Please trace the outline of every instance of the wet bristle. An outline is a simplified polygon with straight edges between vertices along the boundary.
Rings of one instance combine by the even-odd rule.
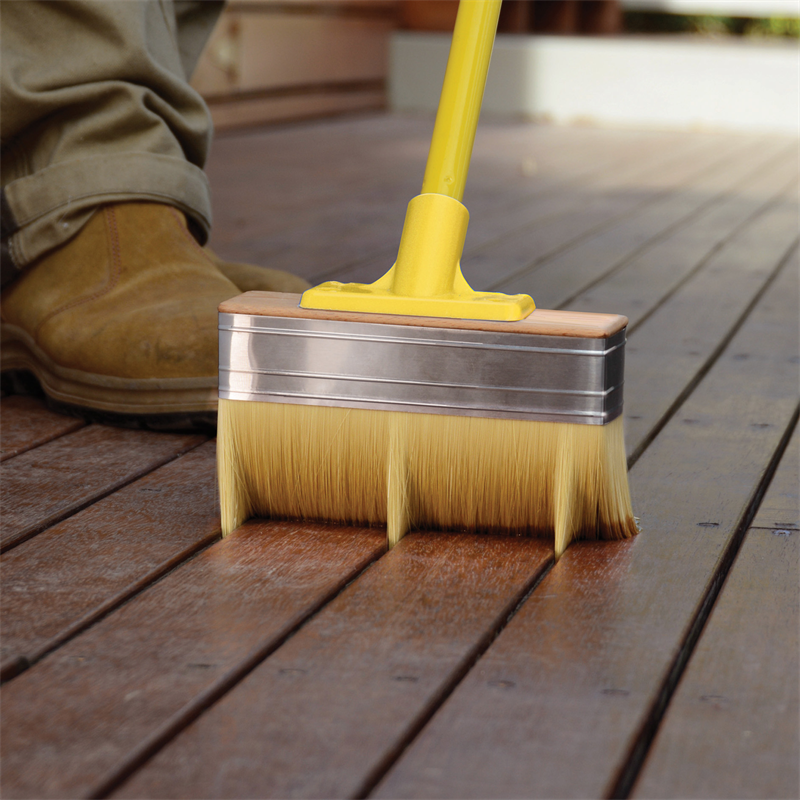
[[[637,532],[631,508],[621,416],[605,426],[438,415],[259,402],[219,400],[218,465],[223,534],[227,535],[249,517],[300,518],[366,525],[386,525],[390,546],[396,544],[409,529],[496,532],[553,537],[558,558],[573,539],[625,539]]]

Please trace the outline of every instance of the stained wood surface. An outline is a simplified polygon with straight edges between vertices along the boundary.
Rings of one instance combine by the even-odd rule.
[[[50,412],[43,402],[37,398],[24,396],[11,396],[0,399],[0,462],[85,426],[84,420]]]
[[[284,293],[252,291],[221,303],[220,312],[236,314],[307,319],[319,319],[405,326],[489,331],[496,332],[592,338],[607,338],[623,329],[629,320],[621,315],[536,309],[523,319],[516,322],[494,322],[486,320],[455,319],[321,310],[300,308],[301,295]]]
[[[3,550],[13,547],[38,532],[203,442],[205,438],[198,435],[162,434],[92,425],[28,451],[0,465],[3,497],[3,523],[0,541]]]
[[[613,792],[645,741],[649,722],[657,722],[659,697],[672,681],[695,623],[726,562],[726,551],[736,537],[737,527],[797,409],[797,375],[794,367],[798,299],[797,270],[785,269],[709,373],[636,464],[630,474],[635,508],[641,519],[642,533],[630,541],[608,544],[583,543],[572,546],[378,787],[377,797],[594,797]],[[744,361],[735,357],[744,351],[752,356]]]
[[[88,795],[139,759],[163,733],[201,713],[223,691],[385,549],[385,536],[382,532],[289,523],[250,523],[216,544],[3,687],[0,747],[4,761],[0,784],[4,797],[57,798]]]
[[[399,752],[425,718],[427,710],[460,677],[552,558],[551,549],[545,542],[489,536],[414,533],[403,540],[207,714],[141,770],[114,796],[141,797],[160,793],[197,797],[357,797],[370,786],[374,773]]]
[[[750,528],[744,542],[657,735],[632,797],[730,798],[749,797],[792,798],[800,796],[800,681],[800,583],[800,532],[796,527]],[[788,498],[793,500],[791,519],[797,519],[800,479],[798,460],[800,428],[796,430],[762,506],[769,518],[773,508],[784,509]]]
[[[1,558],[0,602],[3,613],[0,672],[3,680],[36,660],[162,575],[220,536],[214,442],[201,446],[16,547]]]
[[[384,796],[406,797],[709,796],[708,786],[724,787],[729,796],[793,792],[800,747],[790,722],[800,676],[791,651],[797,616],[793,536],[798,529],[797,481],[788,465],[797,447],[797,428],[776,474],[769,478],[798,414],[798,158],[795,141],[763,135],[609,130],[481,122],[465,201],[471,213],[463,270],[475,287],[531,292],[540,307],[629,316],[624,417],[635,509],[644,530],[633,542],[574,545],[548,573],[550,542],[416,532],[386,555],[382,531],[287,523],[249,523],[226,542],[218,540],[211,442],[95,427],[28,440],[31,448],[4,461],[4,537],[33,521],[34,537],[10,548],[2,557],[3,670],[0,792],[8,797],[123,796],[151,797]],[[433,120],[373,117],[230,135],[217,140],[211,159],[217,253],[324,279],[374,281],[394,260],[406,204],[419,190]],[[3,398],[3,444],[42,424],[41,409],[21,399],[11,435]]]

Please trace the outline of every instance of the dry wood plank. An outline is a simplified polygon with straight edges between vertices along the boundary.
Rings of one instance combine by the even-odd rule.
[[[208,442],[34,537],[2,556],[1,568],[0,602],[3,612],[0,679],[7,680],[86,627],[220,536],[220,528],[216,481],[215,443]]]
[[[3,552],[117,489],[202,443],[206,437],[190,434],[166,434],[91,425],[22,454],[0,466],[2,485],[3,527],[0,533],[0,544]]]
[[[635,798],[800,798],[800,600],[800,532],[796,527],[768,529],[751,527],[661,725],[632,794]],[[792,519],[798,519],[800,475],[800,430],[798,426],[761,507],[784,509],[787,499],[793,498]]]
[[[90,795],[140,747],[139,754],[202,711],[385,549],[385,531],[283,522],[251,523],[216,543],[0,689],[3,712],[0,723],[3,769],[0,784],[3,797],[59,798]]]
[[[637,217],[652,205],[661,203],[676,192],[684,190],[708,173],[715,173],[736,160],[742,151],[743,143],[731,139],[722,146],[703,140],[687,153],[682,147],[651,155],[651,162],[642,170],[642,159],[632,159],[612,177],[606,176],[604,181],[580,184],[572,194],[550,202],[545,214],[534,220],[528,214],[519,217],[517,226],[495,231],[495,239],[465,253],[463,267],[467,279],[474,285],[482,287],[502,288],[510,278],[531,269],[584,239],[632,217]],[[748,143],[744,150],[750,150],[754,144]]]
[[[797,269],[797,200],[792,198],[776,204],[732,239],[704,265],[701,270],[682,286],[637,329],[633,330],[626,350],[625,423],[628,455],[633,461],[670,414],[676,402],[703,374],[730,333],[786,258],[791,258],[791,269]],[[752,356],[743,350],[735,355],[743,364]]]
[[[298,194],[316,208],[299,209],[279,230],[226,253],[229,257],[249,259],[301,273],[316,280],[333,273],[345,280],[373,279],[388,268],[395,254],[406,203],[418,193],[429,133],[413,148],[399,141],[390,159],[385,148],[376,154],[375,143],[359,152],[357,141],[339,155],[345,165],[362,159],[368,172],[330,167],[328,142],[306,142],[305,166],[301,163],[282,180],[294,184],[286,187],[274,205],[296,202]],[[479,181],[465,198],[473,218],[467,246],[502,235],[506,228],[530,223],[530,213],[524,208],[529,200],[548,193],[547,173],[532,179],[521,175],[520,162],[523,166],[531,160],[524,157],[510,164],[504,161],[505,155],[482,156],[491,169],[481,170],[481,153],[473,157],[473,180]],[[690,161],[698,150],[717,153],[742,147],[736,138],[713,139],[682,136],[654,140],[645,136],[640,144],[629,146],[627,154],[619,147],[614,167],[596,172],[601,181],[595,191],[606,190],[647,169],[650,162],[661,163],[670,158]],[[569,176],[590,156],[602,161],[602,150],[597,143],[591,149],[572,146],[571,157],[577,165],[562,168]],[[551,217],[564,202],[572,209],[578,201],[573,190],[564,196],[551,196],[540,212]],[[271,173],[260,183],[247,181],[261,193],[253,208],[264,208],[264,191],[276,192],[276,179]],[[582,180],[583,190],[588,192],[596,181],[592,178]],[[349,263],[357,263],[356,273],[341,269]],[[298,176],[310,173],[314,175],[298,186]],[[317,210],[321,197],[329,198],[327,203]],[[274,211],[281,219],[286,212],[277,207]],[[242,198],[230,198],[238,208]],[[536,130],[531,126],[523,126],[521,132]],[[220,176],[226,184],[234,178]]]
[[[780,466],[770,485],[769,490],[752,523],[753,528],[800,530],[800,485],[797,476],[800,471],[800,427],[795,432],[789,444]],[[793,362],[800,363],[800,356]]]
[[[551,257],[584,238],[615,224],[659,201],[708,170],[721,168],[741,152],[743,143],[730,139],[723,142],[686,140],[678,147],[637,157],[631,156],[615,170],[607,170],[593,178],[523,203],[511,198],[494,201],[495,212],[487,214],[470,199],[471,220],[462,265],[466,279],[474,286],[482,289],[499,286],[509,277]],[[335,278],[345,281],[375,280],[395,257],[400,228],[394,234],[391,248],[380,258],[357,262],[353,267],[337,271]]]
[[[536,540],[468,534],[430,534],[411,533],[231,692],[131,778],[114,797],[359,797],[376,771],[380,772],[424,721],[431,705],[435,706],[470,665],[551,559],[551,544]]]
[[[572,311],[587,311],[608,307],[629,309],[633,326],[638,325],[654,307],[654,299],[661,303],[709,260],[736,238],[740,238],[744,229],[782,200],[797,183],[797,154],[784,154],[767,169],[760,168],[756,180],[737,187],[737,192],[704,213],[695,215],[687,224],[674,234],[658,241],[617,269],[564,305]]]
[[[0,403],[0,415],[2,419],[2,434],[0,438],[0,462],[83,427],[86,423],[80,419],[55,413],[47,409],[43,401],[34,397],[18,395],[3,397]]]
[[[738,160],[723,170],[708,174],[704,179],[650,207],[641,214],[581,243],[540,266],[514,284],[528,286],[542,307],[568,307],[574,310],[629,309],[634,323],[651,306],[648,297],[663,298],[734,233],[765,209],[797,174],[797,148],[788,149],[782,141],[778,149],[760,146],[752,158]]]
[[[626,789],[618,781],[636,760],[678,676],[696,628],[728,567],[742,517],[767,476],[771,460],[797,416],[797,370],[786,365],[796,351],[797,271],[785,269],[706,377],[635,465],[630,479],[643,531],[636,539],[618,543],[581,543],[570,548],[376,789],[375,796],[396,798],[595,797]],[[752,359],[737,361],[739,352],[751,352]]]
[[[283,250],[296,256],[310,230],[324,229],[329,216],[333,230],[352,217],[358,217],[362,226],[383,218],[399,226],[408,200],[418,192],[434,121],[396,117],[375,117],[365,120],[346,120],[282,131],[274,130],[217,138],[207,168],[214,187],[214,246],[230,248],[225,255],[242,259],[280,254]],[[588,135],[586,130],[526,126],[482,125],[476,138],[472,168],[473,179],[481,185],[476,200],[501,189],[507,199],[530,197],[576,179],[614,168],[627,153],[629,158],[643,150],[676,145],[679,139],[637,133],[596,131]],[[297,240],[284,238],[288,231],[295,231]]]

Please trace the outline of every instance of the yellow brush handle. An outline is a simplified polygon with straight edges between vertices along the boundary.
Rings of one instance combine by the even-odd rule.
[[[459,7],[422,188],[422,193],[439,193],[462,201],[488,71],[501,4],[501,0],[461,0]]]
[[[526,317],[536,307],[530,296],[474,291],[463,276],[460,265],[469,217],[462,201],[502,0],[461,0],[459,7],[421,194],[412,199],[408,207],[396,263],[386,274],[371,284],[327,282],[304,292],[300,304],[301,308],[479,320],[517,321]]]

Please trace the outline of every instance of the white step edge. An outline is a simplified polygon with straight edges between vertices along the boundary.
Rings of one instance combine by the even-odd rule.
[[[796,41],[699,40],[695,37],[645,37],[639,38],[499,35],[495,46],[483,107],[485,115],[546,120],[562,124],[587,123],[624,126],[763,131],[797,134],[800,130],[800,48]],[[392,34],[390,45],[389,101],[392,111],[423,112],[436,110],[450,44],[450,34],[399,31]]]

